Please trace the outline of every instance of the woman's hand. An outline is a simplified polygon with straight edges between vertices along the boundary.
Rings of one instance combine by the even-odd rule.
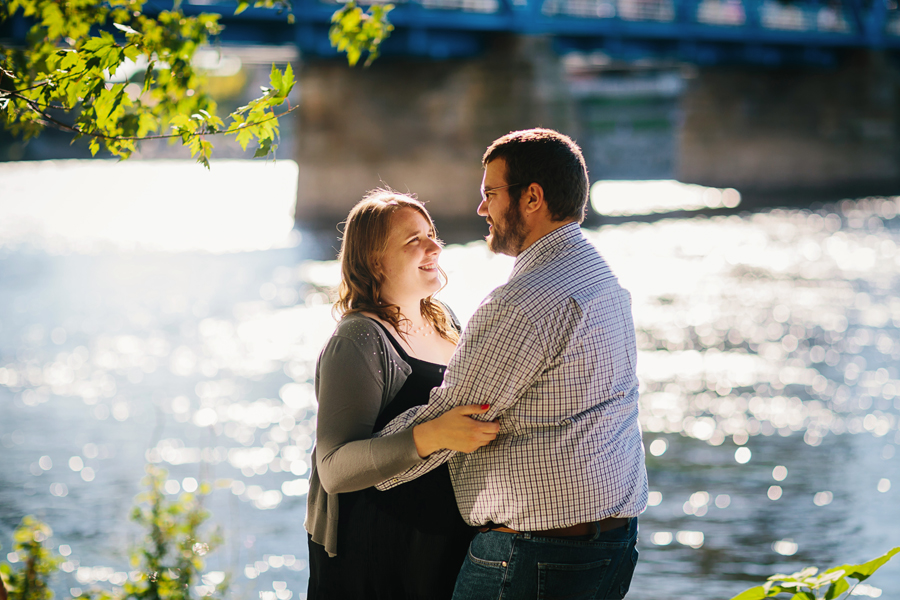
[[[413,435],[418,454],[423,458],[441,449],[449,449],[466,453],[470,453],[494,440],[499,430],[499,423],[494,421],[488,422],[473,419],[470,415],[483,414],[491,407],[487,404],[481,405],[465,405],[457,407],[432,420],[413,427]]]

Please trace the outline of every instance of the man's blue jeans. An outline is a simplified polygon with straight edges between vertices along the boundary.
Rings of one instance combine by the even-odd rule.
[[[554,599],[579,600],[617,600],[623,598],[628,590],[638,558],[636,547],[637,535],[637,519],[633,518],[629,524],[607,532],[586,536],[556,538],[535,536],[528,533],[516,534],[493,531],[478,534],[471,543],[456,584],[452,600],[549,600]]]

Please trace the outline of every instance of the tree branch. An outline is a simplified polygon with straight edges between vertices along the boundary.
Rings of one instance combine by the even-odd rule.
[[[31,110],[41,116],[46,126],[51,126],[58,129],[78,134],[113,141],[132,141],[136,142],[161,139],[183,138],[187,135],[190,138],[211,135],[223,135],[236,134],[243,128],[257,126],[269,121],[278,119],[298,109],[300,105],[294,106],[283,112],[255,122],[246,122],[233,129],[199,131],[186,134],[163,134],[150,136],[111,136],[98,132],[86,131],[75,126],[67,124],[53,117],[40,108],[40,104],[34,101],[17,94],[15,96],[27,103],[31,108]]]

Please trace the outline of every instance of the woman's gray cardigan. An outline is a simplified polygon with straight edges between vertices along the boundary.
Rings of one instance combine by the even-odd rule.
[[[312,454],[312,468],[305,526],[313,541],[323,546],[330,557],[337,554],[338,503],[339,494],[364,489],[390,478],[422,462],[415,447],[412,428],[396,434],[373,439],[374,425],[377,417],[402,387],[412,368],[399,356],[382,328],[371,319],[354,313],[343,318],[319,356],[315,377],[315,390],[319,405],[316,446]]]

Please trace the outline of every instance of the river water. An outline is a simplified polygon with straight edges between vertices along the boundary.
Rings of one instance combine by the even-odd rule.
[[[316,406],[311,383],[316,354],[334,326],[326,294],[339,275],[334,261],[315,260],[335,236],[291,230],[288,211],[293,192],[238,192],[236,180],[216,189],[206,179],[193,195],[153,191],[153,180],[173,178],[180,167],[115,166],[72,185],[87,166],[47,167],[62,184],[43,194],[34,191],[49,185],[36,166],[4,166],[0,176],[0,508],[0,560],[12,561],[10,534],[25,514],[36,514],[55,530],[50,544],[68,554],[54,586],[63,597],[94,586],[113,588],[129,577],[127,550],[141,533],[127,518],[147,461],[168,469],[167,491],[174,496],[206,479],[216,484],[207,501],[226,543],[208,558],[207,569],[234,574],[233,598],[303,599],[308,574],[303,524]],[[652,503],[641,519],[640,561],[629,599],[724,599],[779,572],[865,561],[900,544],[900,335],[900,199],[870,198],[811,208],[621,224],[586,231],[632,294],[640,355],[641,409]],[[465,320],[485,294],[509,275],[512,260],[491,255],[481,240],[445,248],[441,261],[451,281],[441,295]],[[858,589],[862,597],[900,598],[900,561],[893,561]],[[106,201],[87,225],[77,219],[85,207]],[[291,182],[290,162],[277,175]]]

